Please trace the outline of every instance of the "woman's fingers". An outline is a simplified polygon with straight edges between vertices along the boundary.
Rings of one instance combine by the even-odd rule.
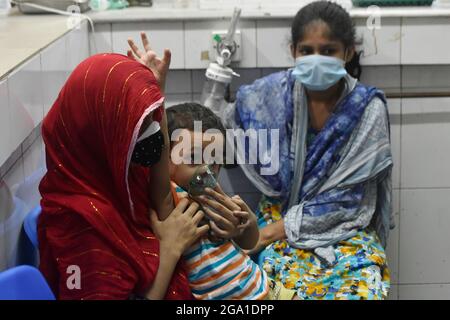
[[[200,210],[196,212],[193,217],[192,220],[195,225],[198,225],[203,218],[205,214],[204,213],[204,212]]]
[[[232,230],[234,227],[233,223],[226,219],[220,215],[216,213],[210,209],[205,207],[204,209],[207,216],[213,221],[223,229],[228,230]]]
[[[145,65],[153,70],[155,64],[156,54],[153,52],[149,52],[151,53],[147,53],[143,56],[141,58],[142,61]]]
[[[240,220],[241,224],[247,222],[249,219],[249,213],[246,211],[234,211],[233,214]]]
[[[184,212],[184,214],[189,215],[191,217],[193,217],[196,212],[197,212],[199,208],[199,204],[196,202],[192,202],[189,206]]]
[[[249,226],[251,222],[249,218],[250,215],[249,212],[245,211],[233,211],[234,215],[239,218],[241,223],[237,227],[241,232],[249,227]]]
[[[215,222],[214,221],[210,221],[211,230],[213,231],[215,235],[220,237],[224,238],[228,236],[228,233],[225,231],[219,228]]]
[[[216,185],[216,190],[210,188],[206,188],[205,191],[207,194],[214,198],[228,208],[228,209],[233,210],[238,210],[240,209],[238,205],[234,203],[230,197],[224,193],[220,186]]]
[[[219,192],[213,189],[209,188],[205,188],[205,190],[206,194],[207,194],[215,199],[220,202],[224,204],[226,203],[227,198],[229,198],[225,193],[221,192]],[[221,190],[222,189],[217,189],[217,190]],[[218,188],[217,186],[216,188]]]
[[[210,229],[209,224],[208,226],[207,224],[197,228],[196,233],[197,238],[201,237],[206,234],[209,230]]]
[[[181,200],[176,207],[172,212],[171,215],[179,215],[183,213],[185,211],[189,204],[189,200],[187,199],[181,199]]]
[[[171,62],[171,51],[169,49],[165,49],[164,52],[163,60],[162,61],[167,65],[167,69],[168,68]]]
[[[136,60],[135,56],[133,54],[132,50],[127,50],[127,56],[131,59]]]
[[[141,37],[144,48],[146,52],[151,51],[152,51],[150,46],[148,38],[145,32],[141,32]]]
[[[133,52],[137,57],[142,58],[143,54],[139,49],[137,45],[134,43],[133,39],[129,38],[128,41],[128,43]]]
[[[251,210],[248,206],[245,201],[244,201],[237,195],[232,198],[232,201],[241,208],[239,209],[242,210],[246,211],[251,212]]]
[[[236,226],[239,224],[239,219],[234,216],[232,211],[227,208],[218,202],[214,200],[209,199],[205,197],[201,196],[200,198],[203,204],[213,209],[217,212],[221,214],[220,215],[216,214],[218,216],[220,216],[220,218],[225,220]]]
[[[217,193],[222,195],[225,198],[227,206],[232,210],[238,210],[240,209],[238,205],[232,200],[233,198],[238,199],[242,199],[237,195],[235,195],[230,198],[223,190],[220,185],[221,184],[217,184],[213,191],[217,192]]]

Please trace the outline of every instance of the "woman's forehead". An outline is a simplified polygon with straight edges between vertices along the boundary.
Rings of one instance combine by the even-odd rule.
[[[330,29],[328,25],[324,21],[320,20],[317,20],[312,22],[306,26],[301,40],[300,38],[297,45],[306,45],[315,46],[320,45],[318,46],[332,45],[336,46],[338,45],[342,45],[342,43],[334,38]]]

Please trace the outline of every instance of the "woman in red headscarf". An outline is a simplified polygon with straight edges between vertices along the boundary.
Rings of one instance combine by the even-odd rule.
[[[61,91],[56,101],[43,122],[42,133],[46,148],[47,173],[40,184],[42,213],[38,222],[38,231],[40,247],[40,268],[57,297],[61,299],[128,299],[131,295],[152,299],[188,299],[192,297],[182,264],[178,261],[183,251],[207,230],[207,226],[199,228],[197,225],[203,215],[196,204],[180,203],[172,212],[168,171],[168,148],[162,148],[168,144],[162,94],[157,81],[163,86],[170,59],[170,52],[166,51],[163,59],[159,59],[149,49],[147,58],[154,60],[152,70],[128,57],[115,54],[96,55],[82,62],[74,71]],[[149,127],[156,123],[160,131],[161,145],[148,134]],[[136,151],[150,147],[157,153],[156,160],[150,149],[139,155],[151,158],[144,161],[135,161],[138,157]],[[157,209],[158,214],[168,218],[161,222],[151,208]]]

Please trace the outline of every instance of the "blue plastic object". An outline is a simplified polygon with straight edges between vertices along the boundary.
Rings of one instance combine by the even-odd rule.
[[[55,297],[43,276],[38,269],[30,266],[24,265],[12,268],[0,273],[0,300],[55,300]]]
[[[39,245],[38,241],[37,228],[37,221],[39,216],[41,212],[41,207],[37,206],[26,216],[23,227],[29,239],[36,249],[37,250]]]

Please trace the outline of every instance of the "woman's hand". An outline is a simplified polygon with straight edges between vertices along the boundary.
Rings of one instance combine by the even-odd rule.
[[[160,241],[160,252],[167,251],[179,256],[194,243],[197,239],[206,234],[209,229],[208,225],[198,227],[199,223],[204,216],[203,212],[198,210],[200,206],[196,202],[189,204],[188,199],[182,199],[169,216],[163,221],[159,220],[156,212],[152,210],[150,215],[153,232]]]
[[[144,48],[144,52],[141,51],[131,38],[128,39],[128,43],[131,49],[127,51],[128,57],[137,61],[143,64],[149,68],[153,73],[159,84],[160,90],[164,93],[165,88],[166,78],[169,68],[171,60],[171,51],[165,48],[163,58],[159,58],[155,52],[151,48],[147,37],[145,32],[141,32],[141,36],[142,42]]]
[[[189,247],[200,237],[206,233],[209,229],[208,225],[197,227],[203,216],[202,212],[198,211],[199,205],[195,203],[189,204],[188,199],[183,199],[167,218],[163,221],[159,221],[157,214],[154,210],[150,210],[150,217],[153,231],[160,241],[159,263],[157,272],[153,282],[145,294],[146,298],[152,300],[158,300],[163,299],[166,293],[174,271],[182,253]]]
[[[247,214],[241,210],[239,206],[227,195],[222,190],[218,184],[215,190],[208,188],[204,189],[206,194],[209,198],[203,195],[196,198],[202,205],[208,218],[210,219],[210,223],[211,229],[214,233],[217,236],[224,239],[231,239],[241,235],[243,230],[249,225],[245,223],[248,219]]]

